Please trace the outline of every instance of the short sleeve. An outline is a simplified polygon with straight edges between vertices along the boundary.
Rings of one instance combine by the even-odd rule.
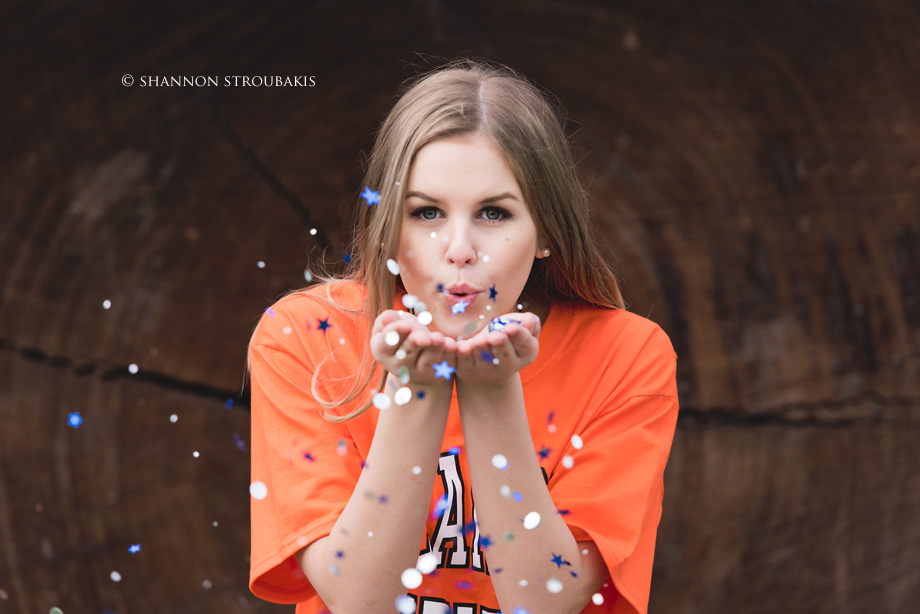
[[[595,416],[580,432],[581,448],[569,442],[565,454],[572,458],[571,469],[558,466],[549,480],[549,491],[577,541],[592,540],[598,547],[608,567],[614,586],[602,591],[606,603],[602,606],[589,605],[583,612],[612,612],[616,614],[644,614],[647,610],[657,529],[662,513],[663,477],[675,430],[678,410],[676,386],[676,356],[666,335],[657,326],[636,357],[624,378],[616,384]]]
[[[361,470],[361,462],[348,428],[342,423],[331,423],[323,417],[323,408],[310,393],[314,366],[299,345],[284,341],[279,334],[257,329],[249,352],[251,375],[251,480],[266,485],[251,498],[251,535],[250,590],[258,597],[277,603],[298,603],[313,597],[315,593],[293,556],[298,550],[329,533],[351,496]],[[280,328],[264,316],[259,328]]]

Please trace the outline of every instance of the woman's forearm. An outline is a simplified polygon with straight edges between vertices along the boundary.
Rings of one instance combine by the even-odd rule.
[[[486,556],[494,589],[503,612],[514,612],[518,606],[533,614],[580,612],[603,580],[607,570],[599,568],[599,556],[593,548],[592,557],[583,556],[582,549],[559,514],[551,497],[538,462],[525,410],[520,378],[516,373],[508,382],[489,386],[466,386],[458,379],[457,391],[468,461],[480,532],[490,543]]]
[[[448,384],[424,387],[426,395],[421,400],[416,393],[409,403],[401,406],[394,403],[388,410],[380,411],[374,438],[354,492],[329,535],[315,542],[298,554],[298,561],[319,595],[334,613],[359,612],[363,614],[394,611],[395,598],[407,591],[401,582],[402,571],[416,565],[425,527],[435,475],[430,469],[437,465],[449,408],[452,387]]]

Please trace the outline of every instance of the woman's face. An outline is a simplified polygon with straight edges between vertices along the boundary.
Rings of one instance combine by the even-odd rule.
[[[537,229],[514,175],[497,146],[488,137],[465,135],[433,141],[419,150],[411,167],[406,191],[397,261],[405,289],[425,303],[434,318],[429,328],[451,337],[468,337],[480,330],[494,317],[514,311],[539,250]]]

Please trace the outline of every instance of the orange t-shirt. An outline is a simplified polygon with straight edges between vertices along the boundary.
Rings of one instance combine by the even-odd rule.
[[[657,528],[662,512],[663,476],[677,420],[676,357],[667,335],[654,323],[630,312],[556,302],[540,332],[538,359],[519,372],[535,450],[548,482],[549,493],[577,541],[594,540],[611,574],[602,591],[603,605],[590,602],[583,612],[644,613],[647,609]],[[250,352],[252,404],[251,479],[265,484],[267,494],[262,499],[251,498],[251,590],[257,596],[277,603],[298,603],[296,614],[318,614],[327,610],[292,556],[302,548],[329,533],[353,493],[375,431],[378,410],[373,407],[350,422],[327,422],[310,389],[315,367],[326,360],[319,374],[341,380],[356,374],[363,349],[364,319],[325,303],[326,287],[337,303],[351,309],[364,307],[364,288],[353,282],[340,282],[288,295],[265,311],[253,336]],[[419,535],[420,549],[440,555],[439,568],[409,593],[416,602],[418,613],[484,614],[499,611],[489,575],[487,548],[483,548],[473,517],[470,485],[456,396],[454,392],[437,471],[425,535]],[[320,385],[326,396],[348,391],[347,381]],[[344,414],[370,398],[370,391],[337,411]],[[438,509],[457,510],[456,516],[436,513]],[[573,434],[581,437],[581,448],[572,443]],[[386,502],[381,498],[381,513],[386,513]]]

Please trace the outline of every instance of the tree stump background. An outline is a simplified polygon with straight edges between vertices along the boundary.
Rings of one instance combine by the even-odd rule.
[[[345,254],[350,211],[359,204],[363,158],[404,77],[464,53],[507,63],[556,95],[565,109],[602,234],[631,310],[662,324],[677,349],[682,410],[668,472],[650,604],[651,612],[909,613],[920,610],[920,102],[920,8],[910,2],[568,2],[480,1],[306,2],[256,8],[243,1],[127,6],[123,3],[15,2],[0,9],[0,114],[5,120],[0,136],[0,612],[118,612],[293,612],[253,597],[248,590],[248,396],[242,393],[246,343],[262,311],[324,257],[334,265]],[[141,87],[141,76],[314,76],[315,87]],[[67,425],[71,412],[82,414],[80,428]]]

